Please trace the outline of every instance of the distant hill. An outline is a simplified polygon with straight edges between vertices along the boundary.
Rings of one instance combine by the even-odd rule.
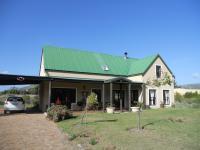
[[[197,84],[187,84],[179,86],[182,88],[191,89],[200,89],[200,83],[195,83]]]
[[[23,87],[17,89],[19,90],[22,91],[25,91],[36,88],[39,86],[37,85],[30,85],[26,86]]]
[[[28,85],[30,86],[19,87],[21,88],[17,87],[11,87],[11,88],[0,92],[0,95],[11,94],[23,94],[21,95],[26,94],[37,94],[38,92],[38,85]]]

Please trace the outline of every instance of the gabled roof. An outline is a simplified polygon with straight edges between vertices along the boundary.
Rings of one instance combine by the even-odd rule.
[[[156,59],[156,58],[160,57],[159,55],[155,55],[147,57],[141,59],[131,58],[126,59],[125,60],[123,56],[115,56],[107,54],[98,53],[94,52],[82,51],[74,49],[64,48],[60,48],[51,46],[47,46],[43,48],[44,67],[47,71],[48,70],[60,71],[85,73],[96,74],[110,75],[119,76],[126,76],[140,74],[144,74],[151,65]]]

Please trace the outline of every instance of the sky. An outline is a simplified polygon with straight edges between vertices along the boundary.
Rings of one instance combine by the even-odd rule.
[[[126,50],[129,57],[141,58],[149,55],[160,54],[174,74],[177,84],[200,83],[200,0],[0,0],[0,73],[34,75],[39,75],[39,71],[42,47],[48,45],[69,48],[73,48],[98,52],[106,53],[114,55],[122,55]]]

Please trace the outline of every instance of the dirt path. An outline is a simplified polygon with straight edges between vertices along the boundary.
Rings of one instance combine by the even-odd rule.
[[[72,150],[70,149],[75,150],[78,148],[72,147],[71,143],[67,140],[67,138],[56,126],[53,122],[49,121],[45,118],[43,114],[29,114],[21,113],[19,114],[10,114],[6,116],[0,116],[0,149],[3,150]]]

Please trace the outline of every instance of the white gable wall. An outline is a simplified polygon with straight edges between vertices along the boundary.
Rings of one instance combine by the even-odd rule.
[[[145,91],[145,95],[146,105],[149,105],[149,90],[151,89],[155,89],[156,91],[156,104],[155,106],[151,106],[152,108],[156,108],[160,107],[160,104],[163,100],[163,90],[169,90],[170,92],[170,107],[174,102],[174,85],[172,82],[172,85],[166,85],[158,87],[150,85],[146,85]],[[171,79],[173,79],[173,75],[170,72],[166,66],[160,58],[157,58],[150,68],[148,70],[144,75],[143,78],[143,82],[145,83],[149,80],[151,81],[155,79],[156,79],[156,65],[160,65],[161,67],[162,73],[161,78],[165,77],[164,76],[164,73],[168,73],[169,76],[170,74]]]

